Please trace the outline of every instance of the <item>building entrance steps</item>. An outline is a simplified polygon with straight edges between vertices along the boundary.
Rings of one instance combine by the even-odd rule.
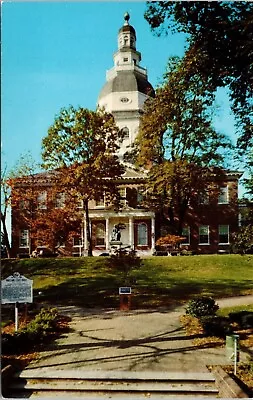
[[[136,310],[127,311],[94,309],[90,310],[72,306],[58,306],[59,313],[71,316],[70,331],[48,346],[47,351],[40,352],[37,360],[31,363],[13,380],[12,395],[18,397],[22,391],[32,397],[80,397],[91,400],[112,398],[117,399],[128,398],[132,400],[139,400],[147,397],[156,400],[171,397],[216,397],[217,393],[212,376],[207,369],[207,365],[220,365],[228,363],[225,347],[210,347],[210,345],[199,345],[192,343],[193,336],[187,336],[180,322],[180,316],[185,313],[185,307],[179,307],[174,309]],[[235,298],[217,300],[218,304],[222,306],[253,303],[253,295]],[[241,361],[246,361],[247,355],[240,351]]]
[[[128,398],[135,399],[137,395],[140,398],[144,398],[161,399],[167,397],[187,397],[191,396],[198,397],[200,396],[205,397],[217,396],[218,391],[215,385],[215,380],[211,373],[208,372],[200,374],[192,373],[156,373],[148,371],[136,372],[138,371],[93,371],[71,370],[46,371],[43,369],[40,368],[32,370],[27,370],[15,376],[10,387],[12,394],[19,393],[30,393],[31,397],[56,397],[61,394],[64,398],[71,395],[71,398],[82,395],[82,398],[93,398],[94,394],[98,398]]]

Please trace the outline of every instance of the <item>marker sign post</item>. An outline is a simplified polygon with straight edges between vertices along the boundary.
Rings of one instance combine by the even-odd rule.
[[[18,303],[33,303],[33,288],[32,290],[33,281],[21,275],[17,272],[16,272],[2,281],[1,286],[1,300],[2,304],[11,303],[15,303],[15,331],[19,330],[18,329]]]
[[[120,302],[120,310],[129,310],[131,305],[131,294],[132,292],[131,287],[121,287],[119,288]]]

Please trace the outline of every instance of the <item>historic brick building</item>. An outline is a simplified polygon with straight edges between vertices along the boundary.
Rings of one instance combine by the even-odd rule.
[[[126,172],[118,182],[121,199],[121,208],[117,212],[102,199],[99,203],[91,202],[89,206],[93,248],[93,255],[110,252],[115,242],[120,242],[122,246],[137,250],[140,255],[152,255],[155,250],[155,242],[159,235],[154,211],[142,207],[142,187],[145,180],[145,171],[136,171],[132,165],[126,165]],[[140,120],[145,100],[150,96],[154,96],[154,91],[148,80],[147,71],[140,65],[141,53],[136,50],[136,33],[134,29],[129,23],[129,15],[125,14],[125,23],[118,32],[118,49],[114,56],[114,67],[107,72],[106,82],[99,95],[98,106],[113,114],[117,124],[124,134],[124,138],[120,146],[119,157],[123,159],[123,154],[134,141],[138,132]],[[226,171],[222,181],[215,181],[206,195],[192,200],[183,230],[184,242],[181,247],[201,254],[228,251],[233,233],[238,230],[238,207],[237,203],[238,189],[238,183],[241,173],[234,171]],[[12,250],[14,256],[28,254],[36,247],[32,242],[29,228],[22,217],[24,210],[24,204],[15,204],[12,210]],[[64,206],[64,194],[53,199],[51,188],[51,177],[45,174],[34,176],[33,183],[34,189],[37,194],[37,207],[45,213],[54,208],[60,208]],[[73,204],[79,210],[81,222],[78,233],[62,243],[60,249],[62,254],[78,256],[87,254],[86,228],[81,205]],[[117,226],[122,228],[119,233],[114,231]],[[43,237],[39,243],[43,245]]]

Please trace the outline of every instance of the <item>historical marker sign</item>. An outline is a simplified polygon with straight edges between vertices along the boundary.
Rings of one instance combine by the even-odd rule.
[[[32,290],[33,281],[23,276],[17,272],[3,280],[1,284],[1,300],[2,304],[9,303],[32,303],[33,299],[33,288]]]
[[[119,290],[119,294],[123,295],[124,294],[131,294],[131,287],[120,287]]]

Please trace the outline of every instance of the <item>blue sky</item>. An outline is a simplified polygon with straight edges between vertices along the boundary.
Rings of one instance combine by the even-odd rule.
[[[41,141],[61,108],[71,105],[95,109],[98,95],[105,81],[106,70],[113,66],[112,56],[117,47],[117,32],[123,24],[123,15],[127,10],[131,15],[130,23],[137,30],[137,48],[142,54],[142,66],[148,68],[149,80],[156,88],[164,73],[168,57],[172,55],[182,56],[184,52],[184,35],[176,34],[158,38],[153,34],[143,16],[146,7],[145,2],[126,2],[122,1],[106,2],[67,1],[63,2],[15,2],[4,1],[2,7],[2,164],[7,164],[8,170],[14,166],[22,154],[30,152],[35,160],[40,160]],[[218,129],[234,138],[233,118],[230,113],[227,99],[223,91],[219,97],[220,111],[215,123]]]

